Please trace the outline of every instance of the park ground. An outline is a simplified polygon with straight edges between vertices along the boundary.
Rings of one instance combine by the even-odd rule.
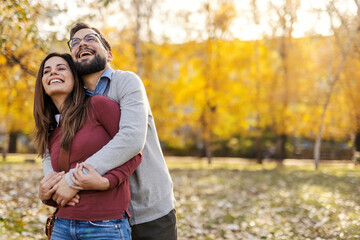
[[[179,240],[196,239],[204,240],[217,239],[313,239],[317,240],[326,239],[360,239],[360,168],[348,162],[322,162],[319,170],[315,171],[312,161],[286,160],[282,168],[271,162],[259,165],[250,160],[242,159],[217,159],[209,166],[204,159],[185,157],[167,157],[167,162],[174,184],[174,189],[176,200],[177,219]],[[33,155],[10,155],[5,162],[0,162],[0,239],[46,239],[43,231],[47,215],[51,212],[51,208],[43,205],[37,198],[38,183],[42,177],[41,160],[31,161]]]

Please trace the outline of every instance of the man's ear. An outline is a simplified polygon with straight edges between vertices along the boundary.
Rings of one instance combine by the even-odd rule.
[[[113,56],[111,51],[108,51],[107,60],[108,64],[109,63],[113,60]]]

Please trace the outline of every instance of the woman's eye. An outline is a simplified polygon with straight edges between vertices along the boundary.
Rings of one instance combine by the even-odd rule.
[[[46,74],[50,72],[48,69],[46,72],[45,70],[43,74]]]

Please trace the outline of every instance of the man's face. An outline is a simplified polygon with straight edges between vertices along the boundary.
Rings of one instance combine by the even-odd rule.
[[[71,48],[71,54],[77,70],[80,76],[89,74],[97,72],[104,70],[107,66],[107,64],[111,62],[112,58],[111,52],[107,51],[104,47],[99,38],[100,37],[91,37],[89,41],[86,41],[87,37],[85,36],[95,36],[96,32],[91,29],[82,29],[75,33],[72,39],[77,39],[81,41]]]

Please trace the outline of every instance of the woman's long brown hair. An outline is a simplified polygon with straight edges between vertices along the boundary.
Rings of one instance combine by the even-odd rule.
[[[59,113],[51,98],[46,94],[42,84],[42,80],[45,62],[52,57],[61,57],[67,62],[74,77],[74,87],[71,93],[66,98],[61,108],[61,126],[62,130],[61,147],[69,151],[72,140],[76,133],[83,125],[87,115],[87,107],[90,97],[86,96],[82,79],[78,77],[71,55],[67,54],[51,53],[43,60],[40,66],[35,85],[34,108],[33,114],[35,121],[35,125],[34,140],[39,156],[43,156],[46,152],[48,145],[48,138],[52,131],[56,128],[57,124],[54,115]]]

